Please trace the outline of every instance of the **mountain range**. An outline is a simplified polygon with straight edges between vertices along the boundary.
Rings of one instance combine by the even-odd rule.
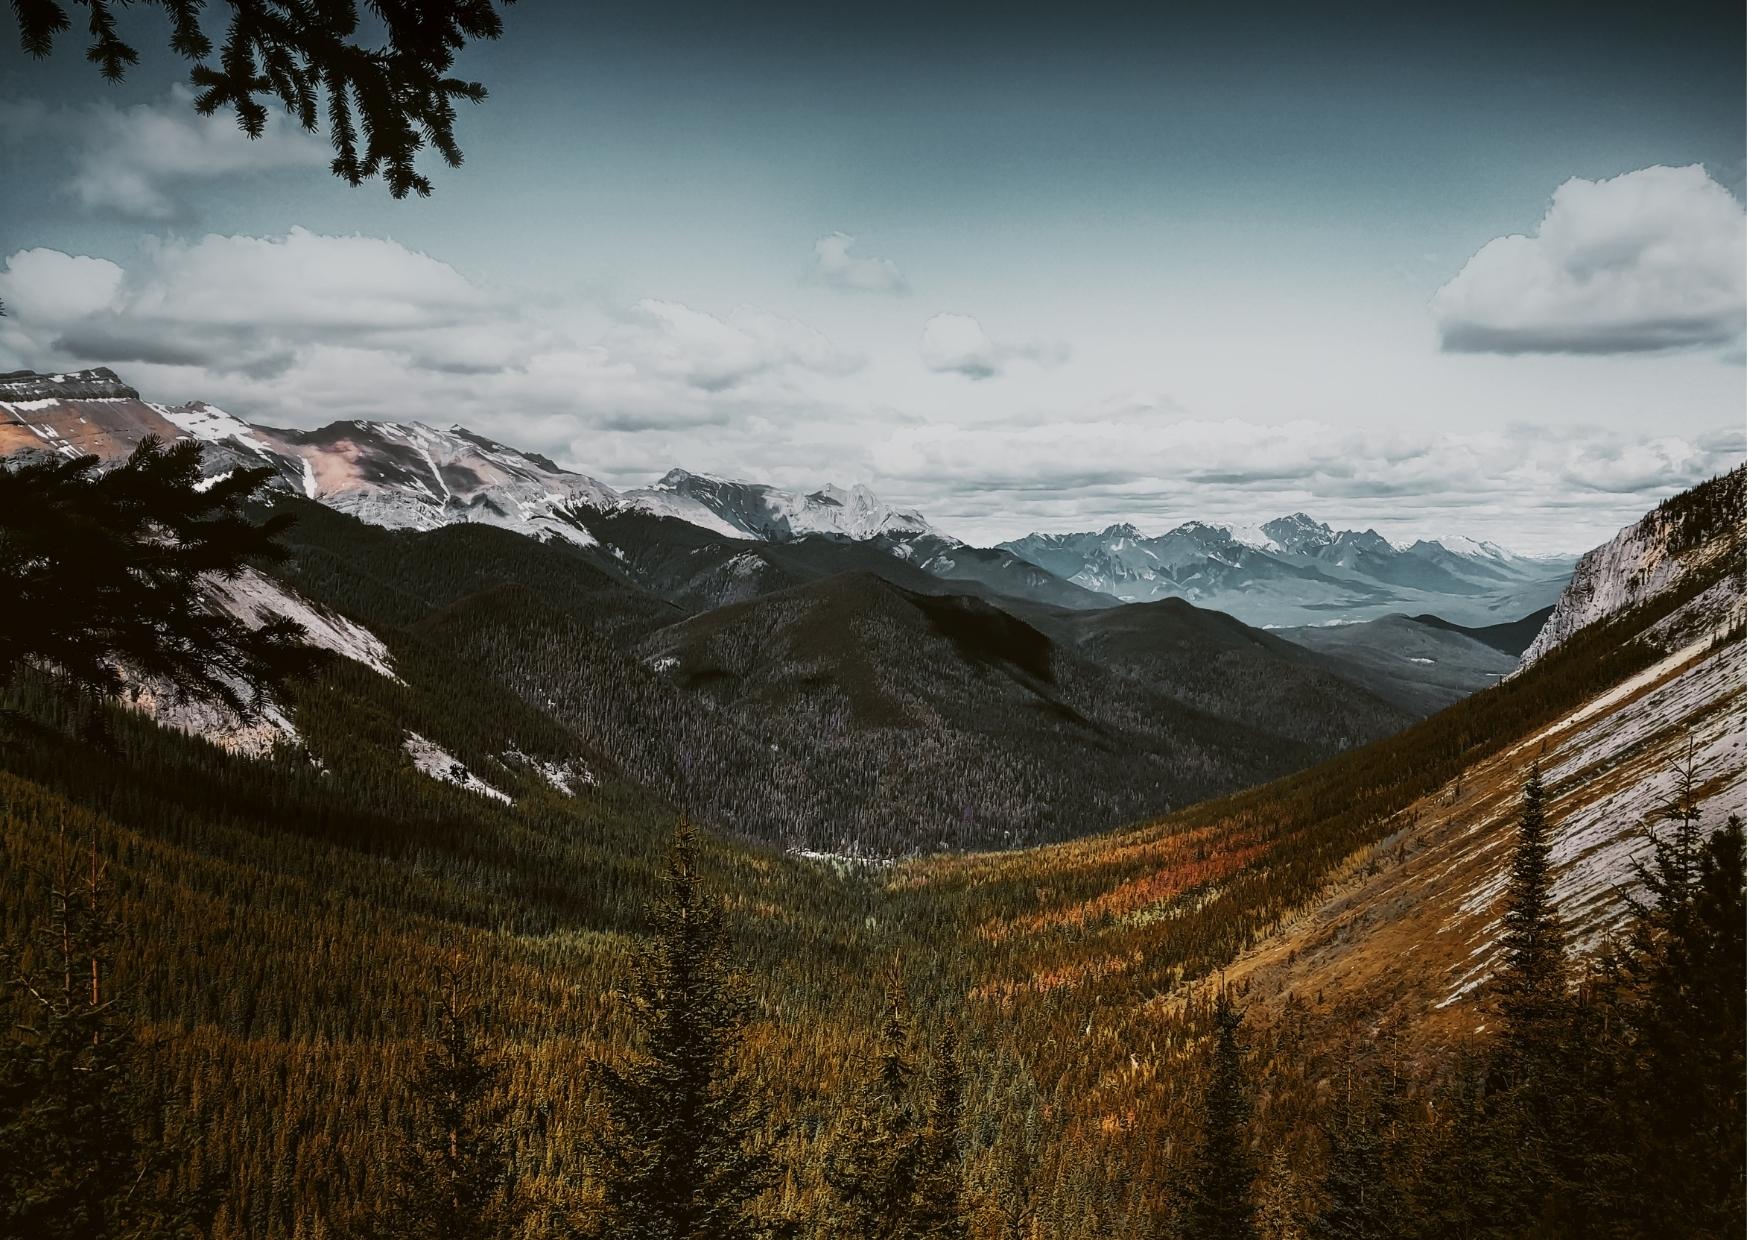
[[[1230,612],[1253,624],[1278,626],[1361,621],[1401,612],[1431,612],[1467,626],[1511,621],[1555,602],[1570,573],[1571,560],[1520,556],[1491,543],[1458,538],[1422,540],[1400,547],[1373,530],[1336,530],[1299,512],[1250,528],[1191,521],[1151,537],[1129,524],[1116,524],[1097,532],[1028,535],[1000,546],[1076,584],[1133,603],[1173,597]]]
[[[961,587],[1052,606],[1089,609],[1174,597],[1226,611],[1251,625],[1287,626],[1367,620],[1398,612],[1430,612],[1464,626],[1509,622],[1553,603],[1569,575],[1569,561],[1519,556],[1489,544],[1454,537],[1397,547],[1374,531],[1338,531],[1299,513],[1251,529],[1191,521],[1151,538],[1126,523],[1096,533],[1035,534],[990,548],[975,547],[936,528],[922,513],[886,504],[865,486],[825,486],[806,493],[674,469],[650,486],[619,492],[591,477],[458,426],[439,428],[418,422],[338,421],[311,431],[253,425],[203,402],[172,406],[147,401],[106,367],[66,374],[0,374],[0,454],[29,449],[113,456],[146,434],[203,441],[212,473],[262,465],[274,470],[275,486],[391,529],[431,529],[455,523],[480,523],[573,543],[629,565],[650,560],[649,544],[705,546],[678,524],[720,540],[776,545],[819,539],[861,544]],[[738,590],[735,573],[767,573],[769,562],[742,561],[734,568],[712,567],[728,597]]]
[[[736,535],[598,496],[551,463],[461,434],[341,425],[318,433],[229,431],[209,443],[210,468],[274,467],[273,510],[295,514],[286,562],[211,586],[210,603],[245,617],[292,615],[334,656],[274,703],[268,733],[245,737],[151,697],[85,728],[33,667],[4,686],[9,731],[0,752],[0,909],[8,926],[30,925],[59,863],[99,866],[119,898],[113,976],[151,1034],[154,1115],[176,1119],[191,1178],[224,1202],[218,1236],[343,1234],[391,1190],[382,1155],[424,1110],[396,1067],[417,1064],[438,986],[483,1010],[520,1165],[551,1208],[593,1191],[560,1172],[596,1128],[590,1064],[627,1055],[627,988],[678,811],[702,824],[699,863],[760,1013],[744,1070],[773,1109],[765,1131],[790,1166],[809,1234],[833,1235],[835,1198],[821,1189],[896,978],[928,1030],[951,1030],[967,1052],[966,1183],[994,1206],[1022,1203],[1029,1233],[1070,1239],[1155,1233],[1146,1187],[1175,1183],[1159,1155],[1202,1111],[1207,1005],[1217,976],[1242,996],[1256,1150],[1322,1149],[1350,1081],[1387,1048],[1417,1113],[1459,1114],[1469,1095],[1440,1086],[1496,1037],[1506,889],[1527,773],[1546,782],[1547,895],[1578,958],[1622,928],[1627,889],[1691,762],[1690,803],[1703,833],[1743,806],[1743,471],[1665,502],[1586,557],[1550,611],[1469,627],[1431,613],[1268,631],[1177,597],[1093,607],[1021,596],[899,556],[924,533]],[[0,446],[123,454],[144,434],[212,424],[212,409],[156,408],[83,378],[80,397],[16,380]],[[1066,599],[1093,593],[1002,551]]]

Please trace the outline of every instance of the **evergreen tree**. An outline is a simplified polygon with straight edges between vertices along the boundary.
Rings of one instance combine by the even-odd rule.
[[[1545,793],[1538,761],[1533,765],[1525,782],[1516,843],[1510,869],[1500,972],[1496,990],[1511,1067],[1520,1079],[1544,1066],[1559,1035],[1559,1024],[1567,1009],[1567,977],[1564,933],[1551,898],[1550,839],[1544,804]]]
[[[917,1194],[917,1235],[920,1240],[964,1240],[969,1235],[963,1202],[964,1164],[961,1131],[964,1121],[963,1076],[956,1033],[950,1028],[943,1033],[929,1081],[929,1107],[920,1140]]]
[[[353,186],[381,174],[394,197],[430,194],[431,183],[414,169],[415,156],[429,143],[453,167],[463,159],[454,138],[455,102],[484,100],[484,86],[449,76],[457,52],[470,41],[497,39],[503,26],[491,0],[421,0],[415,4],[357,3],[353,0],[290,4],[280,0],[225,0],[230,12],[221,47],[203,30],[204,0],[152,0],[168,17],[171,50],[190,63],[195,110],[206,116],[229,108],[249,137],[261,137],[273,102],[313,134],[325,117],[335,152],[332,171]],[[108,82],[120,81],[139,58],[138,50],[120,34],[116,13],[128,0],[80,0],[90,38],[84,55]],[[72,28],[67,6],[54,0],[14,0],[21,49],[38,59],[51,54],[56,37]],[[380,47],[359,37],[361,25],[382,35]]]
[[[237,471],[202,488],[200,443],[183,440],[167,447],[148,436],[123,464],[100,472],[96,456],[0,465],[0,578],[8,583],[9,603],[0,612],[0,684],[30,663],[50,669],[78,693],[115,697],[127,688],[122,669],[245,713],[278,681],[302,671],[319,655],[301,642],[302,628],[284,617],[257,628],[206,603],[198,588],[202,576],[236,577],[249,562],[278,562],[288,554],[278,540],[293,518],[283,514],[258,523],[249,519],[244,507],[271,473],[268,469]]]
[[[1634,900],[1634,924],[1626,945],[1604,962],[1602,983],[1616,1027],[1599,1049],[1611,1059],[1611,1137],[1592,1164],[1587,1189],[1597,1215],[1618,1234],[1666,1234],[1700,1237],[1735,1237],[1748,1228],[1743,1195],[1744,1130],[1742,1030],[1748,1018],[1744,997],[1745,922],[1743,821],[1736,816],[1705,839],[1698,830],[1697,785],[1690,762],[1665,817],[1673,829],[1651,837],[1652,859],[1640,872],[1649,897]]]
[[[604,1192],[604,1216],[598,1233],[619,1240],[730,1240],[779,1234],[782,1229],[761,1216],[754,1203],[779,1179],[776,1162],[761,1142],[767,1114],[735,1060],[751,1008],[743,983],[729,970],[722,905],[702,890],[693,829],[683,822],[674,835],[662,893],[651,909],[653,936],[641,959],[629,1000],[641,1035],[642,1053],[620,1066],[597,1061],[593,1068],[605,1097],[608,1124],[591,1149],[591,1160]]]
[[[456,969],[443,967],[435,1025],[418,1064],[406,1082],[407,1127],[392,1170],[392,1182],[383,1216],[367,1229],[367,1234],[428,1240],[487,1240],[512,1234],[520,1220],[512,1152],[505,1126],[508,1105],[501,1095],[503,1066],[486,1052],[472,1026]]]
[[[1202,1105],[1202,1129],[1180,1186],[1176,1233],[1184,1240],[1248,1240],[1256,1235],[1254,1191],[1255,1172],[1248,1146],[1250,1104],[1238,1032],[1243,1018],[1225,985],[1220,986],[1214,1009],[1214,1047],[1209,1079]]]
[[[153,1130],[152,1107],[143,1082],[143,1049],[137,1045],[112,979],[117,927],[104,899],[104,873],[94,847],[82,867],[69,847],[50,878],[50,912],[29,943],[0,948],[6,994],[6,1044],[0,1066],[0,1236],[32,1240],[96,1240],[193,1235],[205,1204],[197,1193],[158,1192],[158,1183],[175,1153]]]
[[[830,1234],[852,1240],[908,1240],[917,1234],[913,1214],[921,1172],[922,1136],[911,1094],[914,1072],[906,996],[896,977],[887,986],[885,1017],[878,1046],[851,1111],[846,1130],[840,1135],[826,1166],[826,1181],[835,1198]]]

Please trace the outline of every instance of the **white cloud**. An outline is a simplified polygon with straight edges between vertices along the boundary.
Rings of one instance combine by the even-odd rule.
[[[1740,346],[1744,323],[1744,213],[1742,205],[1699,165],[1677,168],[1655,166],[1599,182],[1573,178],[1559,187],[1534,237],[1514,235],[1491,240],[1434,296],[1432,307],[1446,351],[1532,353],[1631,353],[1699,346]]]
[[[672,301],[645,298],[632,307],[631,321],[612,335],[612,341],[653,369],[701,389],[714,392],[741,386],[751,379],[792,367],[827,374],[846,374],[860,366],[860,359],[841,351],[822,333],[804,324],[749,307],[737,307],[726,320]]]
[[[0,297],[11,313],[0,321],[0,367],[50,369],[105,363],[124,371],[140,387],[165,400],[205,399],[266,420],[309,425],[347,416],[464,421],[520,445],[555,452],[573,442],[582,428],[632,438],[654,429],[721,425],[752,410],[799,419],[825,401],[814,386],[852,373],[862,362],[811,326],[746,305],[720,317],[675,301],[645,299],[623,309],[581,303],[540,305],[476,283],[448,264],[384,238],[326,235],[296,228],[280,237],[207,236],[194,241],[149,241],[131,266],[45,249],[18,251],[0,265]]]
[[[828,286],[849,291],[885,293],[902,293],[908,291],[908,283],[896,265],[888,259],[852,255],[850,251],[856,242],[854,237],[841,232],[834,232],[815,241],[812,275],[815,280]]]
[[[63,188],[84,209],[151,221],[171,221],[189,216],[194,199],[214,180],[294,168],[325,167],[332,155],[320,139],[301,130],[287,116],[274,111],[261,138],[249,139],[227,113],[205,118],[194,112],[190,90],[179,85],[158,102],[122,107],[106,104],[51,109],[37,100],[0,101],[0,141],[9,145],[30,138],[57,142],[70,152],[73,172]]]
[[[63,325],[105,312],[115,305],[124,274],[118,265],[106,259],[69,255],[53,249],[39,248],[17,252],[9,258],[4,273],[0,273],[0,301],[8,305],[13,316],[45,326]]]
[[[1013,360],[1025,360],[1046,366],[1059,364],[1069,356],[1067,346],[1058,343],[1036,342],[1015,344],[992,341],[976,317],[940,312],[925,322],[921,340],[921,353],[924,364],[929,370],[942,373],[956,373],[973,380],[984,380],[1000,375]]]
[[[156,401],[204,399],[265,424],[314,426],[346,417],[458,422],[520,447],[544,452],[617,486],[645,485],[674,464],[794,486],[863,481],[963,537],[992,541],[1037,529],[1097,528],[1121,518],[1159,529],[1190,517],[1251,522],[1300,508],[1338,524],[1375,525],[1388,535],[1456,531],[1528,549],[1568,549],[1592,544],[1663,497],[1742,459],[1741,423],[1693,433],[1648,407],[1640,430],[1574,432],[1572,422],[1483,431],[1460,417],[1426,417],[1361,431],[1336,414],[1294,418],[1290,411],[1208,417],[1205,395],[1172,399],[1147,379],[1077,376],[1072,365],[1022,384],[948,384],[919,373],[901,326],[886,356],[862,362],[814,327],[749,305],[712,312],[676,300],[648,298],[623,307],[547,299],[482,285],[447,263],[382,238],[293,232],[270,238],[216,236],[147,244],[126,264],[47,249],[20,250],[1,262],[0,370],[108,364]],[[1042,346],[1005,346],[966,315],[932,319],[934,361],[995,372],[1023,357],[1049,361],[1058,353]]]

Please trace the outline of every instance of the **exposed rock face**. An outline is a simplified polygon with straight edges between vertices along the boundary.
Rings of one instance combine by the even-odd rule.
[[[664,475],[654,486],[627,492],[622,500],[626,506],[656,515],[672,516],[729,536],[778,541],[815,534],[835,535],[860,541],[883,536],[940,535],[920,513],[885,504],[864,484],[847,489],[830,484],[807,495],[764,484],[716,478],[676,468]]]
[[[168,441],[191,437],[205,445],[205,470],[215,476],[240,468],[271,467],[277,488],[320,501],[372,523],[393,528],[431,529],[458,522],[484,522],[536,536],[556,536],[582,545],[595,541],[573,512],[579,508],[604,509],[618,503],[617,493],[588,476],[562,469],[540,455],[520,452],[460,427],[441,429],[419,423],[337,422],[310,432],[254,426],[205,401],[171,406],[144,401],[107,368],[58,375],[17,372],[0,377],[0,455],[41,450],[68,458],[89,454],[110,460],[125,455],[149,434]]]
[[[58,374],[40,374],[29,371],[19,371],[0,374],[0,401],[15,402],[78,400],[139,399],[139,392],[120,381],[119,377],[106,366],[81,371]]]
[[[1625,528],[1612,540],[1582,557],[1548,621],[1524,655],[1521,665],[1528,666],[1584,627],[1659,594],[1726,554],[1741,557],[1744,504],[1744,471],[1740,468],[1671,500]]]

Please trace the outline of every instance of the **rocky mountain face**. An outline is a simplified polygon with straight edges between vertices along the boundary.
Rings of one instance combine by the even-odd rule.
[[[57,375],[20,372],[0,377],[0,456],[25,451],[121,457],[147,435],[201,440],[210,474],[265,466],[275,470],[274,485],[385,528],[427,530],[458,523],[485,524],[601,549],[626,572],[659,561],[665,578],[674,578],[675,556],[690,555],[688,576],[715,583],[725,602],[762,578],[761,590],[789,585],[747,559],[748,543],[779,545],[818,540],[864,545],[926,574],[1019,598],[1072,607],[1109,606],[1113,600],[1058,578],[1008,551],[974,548],[936,529],[918,512],[884,503],[868,487],[828,485],[807,493],[673,469],[652,486],[620,493],[595,479],[454,425],[446,428],[415,422],[338,421],[311,431],[250,424],[202,401],[172,407],[147,401],[106,368]]]
[[[458,522],[478,522],[588,545],[594,539],[573,514],[576,508],[610,506],[618,496],[595,479],[562,469],[546,458],[504,446],[460,427],[442,429],[418,423],[346,421],[307,431],[255,426],[203,401],[171,406],[145,401],[106,367],[64,375],[14,374],[0,377],[0,454],[41,449],[69,457],[87,453],[107,458],[123,455],[148,434],[167,441],[190,437],[206,444],[205,467],[213,476],[241,468],[272,468],[275,486],[389,528],[430,529]]]
[[[626,491],[620,499],[624,505],[653,515],[674,517],[732,537],[778,541],[813,535],[830,535],[859,541],[878,537],[938,534],[920,513],[887,505],[861,483],[847,490],[832,484],[806,495],[763,484],[723,479],[675,468],[651,487]]]
[[[1565,582],[1566,562],[1518,556],[1492,544],[1456,538],[1397,547],[1375,531],[1338,531],[1300,512],[1251,528],[1191,521],[1152,537],[1127,523],[1096,532],[1030,535],[1000,546],[1074,583],[1133,603],[1173,597],[1229,612],[1254,625],[1281,626],[1358,622],[1404,611],[1428,611],[1462,624],[1484,625],[1510,621],[1552,602]]]
[[[1743,508],[1744,470],[1740,468],[1668,501],[1581,558],[1547,622],[1523,656],[1524,665],[1531,664],[1584,627],[1672,589],[1697,572],[1704,572],[1720,558],[1742,559],[1739,519]]]

